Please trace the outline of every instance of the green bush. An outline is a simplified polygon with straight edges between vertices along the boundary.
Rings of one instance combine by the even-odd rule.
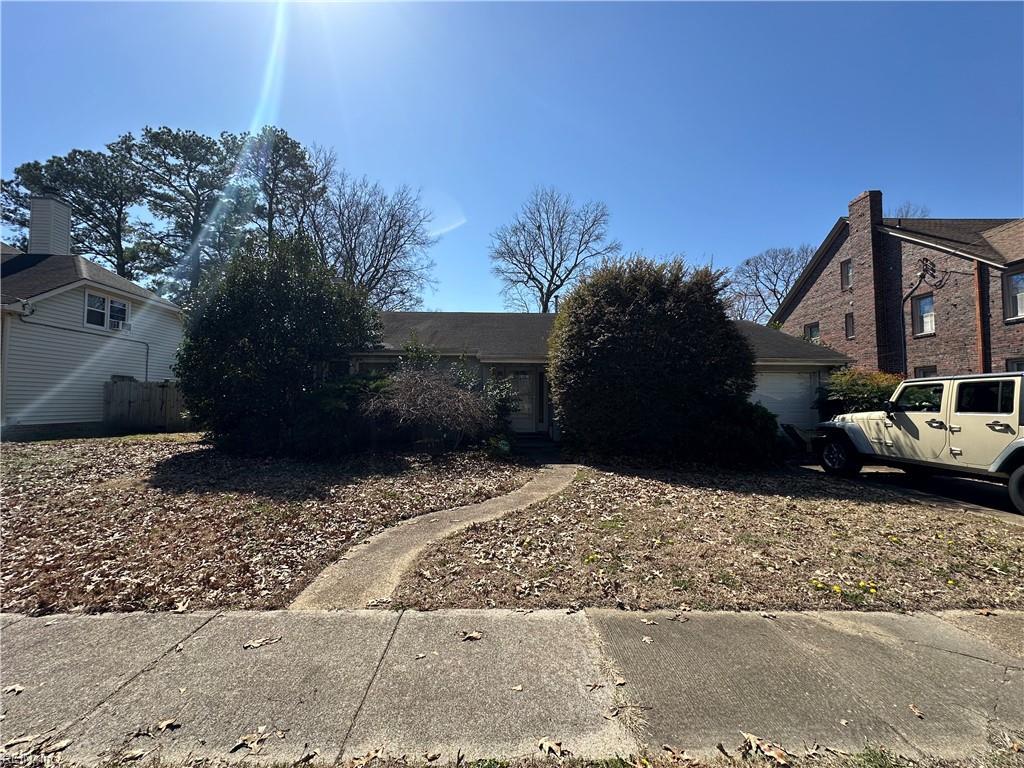
[[[314,452],[323,436],[320,430],[309,431],[317,416],[309,414],[314,402],[328,403],[333,396],[325,388],[332,365],[348,370],[344,363],[350,352],[366,348],[379,337],[377,315],[368,307],[362,295],[335,281],[306,242],[295,240],[278,241],[270,252],[256,242],[245,245],[231,260],[222,279],[204,297],[191,319],[174,368],[189,411],[199,424],[208,430],[215,442],[223,447],[257,453]],[[350,414],[353,391],[333,403]],[[333,438],[344,443],[349,437],[340,433]],[[327,453],[332,446],[321,446]]]
[[[842,369],[832,374],[818,403],[823,417],[828,418],[839,413],[880,410],[902,381],[902,377],[896,374],[878,372],[860,368],[851,367]]]
[[[722,275],[708,268],[688,269],[679,259],[660,264],[642,257],[607,262],[578,284],[562,303],[551,335],[549,374],[555,408],[566,444],[588,452],[609,455],[659,455],[678,460],[740,464],[767,463],[774,454],[775,436],[763,415],[747,402],[754,387],[754,352],[725,312]],[[729,441],[718,438],[729,433]]]

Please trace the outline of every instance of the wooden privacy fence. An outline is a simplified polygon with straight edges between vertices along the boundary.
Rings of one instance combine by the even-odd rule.
[[[110,426],[119,429],[166,431],[182,431],[190,428],[190,420],[183,415],[184,405],[182,395],[174,382],[143,382],[131,380],[117,380],[104,383],[104,422]]]

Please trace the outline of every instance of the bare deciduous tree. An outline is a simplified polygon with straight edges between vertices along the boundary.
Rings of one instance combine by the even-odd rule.
[[[550,311],[556,295],[579,278],[589,261],[618,253],[621,247],[618,241],[609,239],[608,232],[609,213],[604,203],[590,202],[577,206],[570,195],[561,193],[552,188],[537,188],[513,221],[492,233],[491,258],[493,271],[501,279],[507,306],[526,311],[537,309],[545,313]]]
[[[431,272],[434,265],[426,252],[438,240],[429,233],[431,214],[423,205],[418,193],[403,185],[389,195],[380,185],[365,178],[355,179],[343,172],[333,173],[333,156],[314,153],[314,170],[325,186],[326,192],[303,214],[304,230],[310,233],[326,263],[336,271],[340,279],[365,291],[372,306],[380,310],[410,310],[421,306],[423,290],[432,284]]]
[[[732,271],[728,293],[731,314],[735,318],[765,323],[778,308],[782,300],[789,292],[814,253],[814,248],[807,243],[796,248],[788,247],[768,249],[743,261]]]
[[[926,218],[930,216],[930,210],[928,206],[910,201],[904,201],[895,208],[888,211],[884,214],[888,218]]]

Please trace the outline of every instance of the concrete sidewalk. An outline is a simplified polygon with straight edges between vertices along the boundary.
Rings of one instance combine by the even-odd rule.
[[[39,745],[59,746],[64,758],[91,763],[120,752],[140,750],[171,761],[200,757],[247,762],[292,762],[317,750],[316,763],[330,763],[382,747],[385,753],[413,758],[440,752],[441,762],[454,761],[459,750],[468,758],[536,756],[539,739],[559,741],[577,757],[610,757],[668,745],[697,754],[711,753],[718,742],[735,747],[743,730],[781,743],[797,753],[814,743],[849,751],[880,744],[910,756],[967,756],[996,743],[993,739],[1024,725],[1024,613],[951,612],[910,616],[842,612],[758,614],[591,611],[441,611],[430,613],[358,610],[27,617],[0,616],[1,687],[20,686],[23,691],[3,693],[2,743],[31,735]],[[31,745],[24,741],[7,747],[10,755]],[[246,745],[230,752],[243,739],[260,748],[256,754]]]

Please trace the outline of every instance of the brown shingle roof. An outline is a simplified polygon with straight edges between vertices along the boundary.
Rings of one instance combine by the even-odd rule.
[[[1024,257],[1024,219],[906,219],[886,218],[881,221],[883,226],[906,233],[945,247],[963,251],[1000,265],[1010,263]]]
[[[386,350],[399,351],[414,338],[419,343],[440,353],[467,354],[485,358],[533,360],[546,360],[548,341],[555,315],[538,313],[394,312],[385,312],[381,314],[383,329],[383,343]],[[736,321],[737,326],[752,346],[758,362],[799,361],[814,364],[838,365],[848,363],[850,359],[829,348],[818,346],[768,327],[745,321]]]
[[[14,255],[3,255],[0,276],[1,301],[6,304],[29,299],[84,279],[102,286],[145,299],[153,300],[172,307],[176,306],[152,292],[80,256],[66,255],[20,254]]]

